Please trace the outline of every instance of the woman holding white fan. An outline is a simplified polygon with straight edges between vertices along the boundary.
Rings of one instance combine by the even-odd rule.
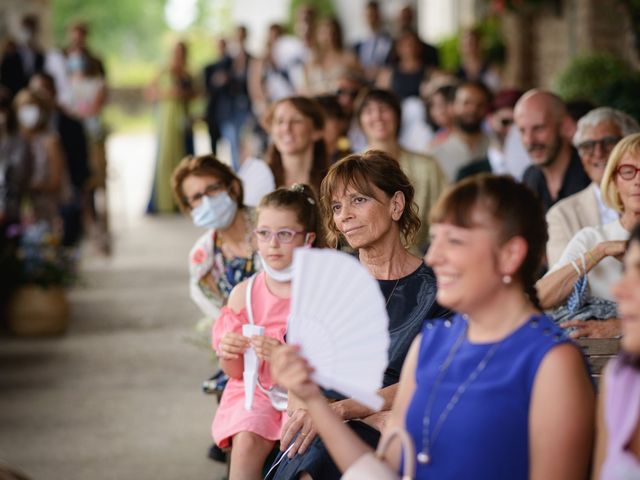
[[[417,479],[576,479],[586,479],[593,438],[594,393],[580,350],[562,335],[562,331],[540,311],[534,285],[547,241],[544,215],[532,192],[507,177],[479,175],[460,182],[440,200],[431,214],[431,245],[425,259],[434,270],[438,283],[438,302],[460,313],[449,322],[427,321],[407,356],[385,433],[398,428],[407,430],[418,454],[404,459],[401,465],[417,464]],[[369,472],[383,463],[367,454],[371,449],[359,441],[326,404],[317,386],[311,381],[312,367],[297,353],[296,346],[283,346],[274,351],[271,358],[273,380],[305,401],[310,416],[345,478],[383,478]],[[395,472],[401,469],[400,447],[392,443],[385,462]]]
[[[444,317],[449,313],[437,304],[435,278],[431,269],[407,250],[421,225],[414,199],[414,188],[396,160],[384,152],[371,150],[362,154],[353,154],[339,161],[330,168],[321,186],[321,199],[329,246],[336,246],[341,239],[358,252],[359,260],[377,281],[384,297],[389,318],[390,349],[389,360],[380,394],[384,399],[384,405],[381,412],[375,412],[351,399],[340,399],[330,404],[330,408],[343,420],[351,420],[348,425],[371,446],[376,444],[389,412],[398,384],[401,367],[412,341],[419,332],[425,318]],[[306,406],[290,397],[289,408],[290,416],[282,431],[281,450],[287,452],[272,478],[281,479],[298,478],[303,472],[315,479],[339,478],[340,474],[321,441],[316,436],[316,424],[307,413]]]

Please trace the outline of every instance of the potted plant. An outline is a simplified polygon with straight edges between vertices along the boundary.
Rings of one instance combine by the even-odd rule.
[[[15,258],[16,286],[10,297],[7,308],[7,326],[12,333],[21,336],[40,336],[61,334],[66,331],[69,321],[69,305],[65,288],[72,284],[76,277],[77,251],[61,246],[60,237],[52,232],[47,222],[37,222],[21,227],[16,233],[20,236]]]
[[[586,53],[571,59],[562,71],[560,71],[554,80],[555,90],[565,101],[576,100],[588,100],[599,106],[603,105],[622,110],[640,121],[640,74],[625,61],[613,55],[605,53]]]

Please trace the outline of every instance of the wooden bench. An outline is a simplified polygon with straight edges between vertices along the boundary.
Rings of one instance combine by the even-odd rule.
[[[576,340],[578,344],[582,349],[590,366],[593,380],[598,384],[604,367],[610,359],[614,357],[618,354],[620,347],[620,338],[610,338],[596,339],[584,338]]]

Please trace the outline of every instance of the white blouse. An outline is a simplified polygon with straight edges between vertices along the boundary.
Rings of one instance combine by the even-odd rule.
[[[621,225],[620,220],[603,225],[586,227],[577,232],[565,249],[557,263],[549,270],[548,274],[561,268],[573,261],[580,267],[582,263],[579,257],[598,244],[605,241],[625,241],[629,239],[630,233]],[[608,256],[604,258],[593,268],[589,271],[587,277],[591,296],[602,298],[613,301],[614,299],[611,293],[611,287],[621,277],[623,270],[623,263],[616,258]]]

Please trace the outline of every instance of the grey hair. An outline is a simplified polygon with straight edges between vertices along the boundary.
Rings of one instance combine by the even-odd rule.
[[[601,123],[606,122],[613,122],[619,128],[622,138],[631,134],[640,133],[640,126],[634,118],[624,112],[608,107],[600,107],[590,111],[585,115],[579,119],[575,133],[573,137],[573,145],[577,147],[584,139],[585,131],[588,128],[592,128]]]

